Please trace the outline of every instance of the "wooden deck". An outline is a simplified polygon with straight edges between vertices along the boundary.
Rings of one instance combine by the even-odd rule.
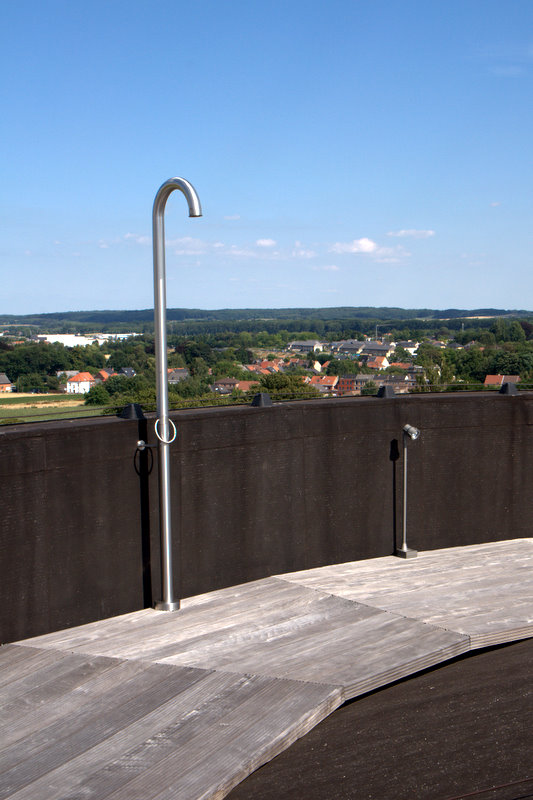
[[[0,695],[2,727],[0,755],[0,798],[36,800],[128,800],[221,798],[250,773],[307,732],[344,701],[476,648],[533,636],[533,538],[427,552],[412,560],[389,557],[282,575],[184,600],[181,612],[173,614],[146,610],[5,646],[0,649]]]

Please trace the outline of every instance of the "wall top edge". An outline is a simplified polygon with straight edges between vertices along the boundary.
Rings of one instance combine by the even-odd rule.
[[[391,405],[399,408],[404,405],[433,405],[445,402],[459,405],[467,403],[487,403],[494,402],[520,405],[533,401],[533,392],[521,392],[516,395],[503,395],[498,392],[442,392],[444,393],[398,395],[394,398],[362,397],[351,397],[274,402],[271,407],[253,407],[249,405],[225,406],[181,409],[169,412],[172,418],[182,420],[208,418],[215,416],[223,417],[267,415],[282,410],[293,413],[307,409],[327,408],[366,407],[380,407]],[[0,426],[0,438],[14,436],[23,437],[61,430],[65,431],[82,429],[99,428],[103,426],[115,426],[138,425],[138,420],[126,420],[114,415],[78,419],[25,423]],[[145,412],[146,420],[155,420],[157,416],[156,412]]]

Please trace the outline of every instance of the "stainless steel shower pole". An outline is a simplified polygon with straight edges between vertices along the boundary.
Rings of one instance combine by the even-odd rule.
[[[402,543],[401,547],[395,550],[395,555],[407,559],[417,557],[417,551],[407,546],[407,477],[408,473],[407,466],[407,455],[408,451],[407,442],[408,439],[415,440],[419,438],[420,434],[420,430],[411,425],[407,424],[403,426],[403,507],[402,534]]]
[[[154,324],[156,367],[157,419],[155,425],[155,431],[159,441],[158,453],[159,469],[159,496],[162,580],[162,600],[155,603],[155,609],[163,611],[177,611],[180,606],[180,599],[174,600],[172,554],[171,508],[170,491],[170,461],[169,447],[175,436],[169,437],[169,423],[174,428],[173,423],[169,420],[166,319],[166,279],[165,256],[164,213],[167,200],[172,191],[179,190],[184,194],[188,204],[190,218],[202,216],[199,198],[193,186],[184,179],[176,177],[168,180],[159,188],[154,201],[152,218],[153,232],[154,296]]]
[[[408,550],[407,545],[407,477],[408,473],[407,466],[407,456],[408,452],[407,443],[407,437],[404,431],[403,438],[403,513],[402,536],[402,540],[401,551],[405,553]]]

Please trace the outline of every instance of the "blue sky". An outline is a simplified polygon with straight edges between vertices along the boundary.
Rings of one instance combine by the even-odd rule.
[[[151,209],[156,190],[165,179],[179,174],[197,188],[205,216],[189,220],[184,197],[174,192],[166,210],[168,307],[214,308],[361,305],[417,307],[492,307],[533,309],[533,3],[529,0],[220,0],[158,1],[120,0],[3,0],[0,42],[2,84],[1,241],[0,313],[153,307]]]

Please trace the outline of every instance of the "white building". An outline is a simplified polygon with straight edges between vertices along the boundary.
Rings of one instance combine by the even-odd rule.
[[[95,343],[100,345],[109,340],[123,340],[139,334],[133,333],[126,333],[122,334],[112,333],[96,333],[92,334],[37,334],[37,340],[50,343],[62,343],[65,347],[86,346]]]
[[[310,352],[321,352],[324,348],[324,344],[316,340],[307,340],[303,341],[293,341],[288,344],[286,349],[289,351]]]
[[[91,374],[87,372],[80,372],[68,379],[66,385],[67,394],[68,393],[86,394],[95,384],[95,380]]]

